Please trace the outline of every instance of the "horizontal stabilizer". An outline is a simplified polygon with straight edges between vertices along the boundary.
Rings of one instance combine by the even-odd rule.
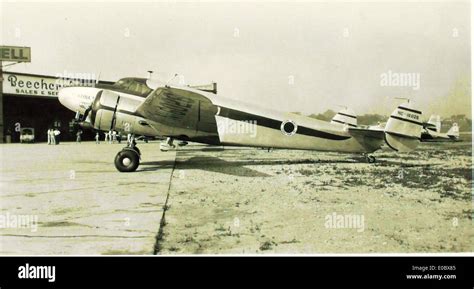
[[[384,139],[384,133],[383,129],[360,128],[355,128],[349,127],[348,130],[349,134],[355,138],[359,143],[365,147],[367,152],[372,152],[377,150],[383,145]]]

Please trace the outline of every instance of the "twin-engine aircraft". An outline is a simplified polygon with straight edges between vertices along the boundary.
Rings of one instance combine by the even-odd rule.
[[[404,152],[411,151],[418,145],[422,130],[421,111],[414,109],[410,102],[399,105],[392,113],[384,128],[361,128],[354,125],[355,114],[339,112],[335,119],[329,122],[291,113],[286,113],[223,97],[206,89],[171,85],[157,81],[140,78],[124,78],[112,85],[98,85],[94,87],[69,87],[61,89],[59,93],[59,102],[76,113],[77,119],[84,125],[103,131],[115,130],[127,134],[154,137],[164,137],[213,145],[230,146],[262,147],[288,149],[327,151],[363,154],[370,163],[375,162],[375,158],[369,154],[379,149],[385,144],[395,151]],[[141,153],[133,139],[115,156],[115,166],[121,172],[133,172],[139,167]]]
[[[455,141],[459,141],[459,127],[457,123],[453,123],[452,127],[445,133],[441,133],[441,119],[439,115],[431,115],[427,123],[423,123],[423,127],[421,137],[421,141],[426,142],[434,142]]]

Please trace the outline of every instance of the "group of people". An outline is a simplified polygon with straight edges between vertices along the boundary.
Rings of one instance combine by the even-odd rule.
[[[121,133],[114,130],[110,130],[110,131],[104,133],[104,135],[105,133],[104,142],[109,143],[114,143],[118,142],[120,144],[122,141],[122,135]],[[60,132],[57,128],[53,128],[55,129],[48,129],[47,133],[48,145],[55,145],[59,144],[60,140],[59,138]],[[76,132],[76,142],[81,144],[83,131],[81,129]],[[95,137],[95,142],[100,145],[100,133],[101,132],[97,131]],[[131,134],[127,134],[127,141],[130,142],[131,138]]]
[[[48,145],[58,145],[60,142],[60,137],[59,137],[61,132],[60,132],[58,128],[53,128],[55,129],[50,128],[49,130],[48,128],[47,135]]]
[[[109,130],[109,131],[104,133],[104,142],[109,143],[109,144],[118,142],[120,144],[122,140],[122,136],[121,133],[114,130]],[[98,132],[96,132],[95,139],[96,143],[99,144],[100,142],[100,133]]]

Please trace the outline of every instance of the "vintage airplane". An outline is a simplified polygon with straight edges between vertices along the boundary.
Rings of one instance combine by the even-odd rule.
[[[112,85],[98,85],[94,87],[67,87],[60,90],[59,97],[60,103],[75,112],[80,122],[97,130],[108,131],[112,129],[126,134],[164,137],[213,145],[259,147],[342,152],[362,154],[366,156],[368,162],[375,162],[375,158],[369,154],[377,150],[385,143],[393,150],[403,152],[410,151],[418,145],[422,128],[421,111],[414,109],[411,102],[403,103],[394,110],[384,129],[367,129],[353,126],[353,115],[343,112],[331,123],[296,114],[277,111],[251,104],[223,97],[203,89],[186,86],[171,85],[154,80],[139,78],[124,78]],[[115,156],[115,167],[122,172],[131,172],[136,170],[139,165],[141,153],[133,140]]]
[[[459,127],[457,123],[453,123],[452,127],[445,133],[441,133],[441,119],[439,115],[431,115],[427,123],[423,123],[423,127],[421,135],[421,141],[426,142],[434,142],[455,141],[459,141]]]

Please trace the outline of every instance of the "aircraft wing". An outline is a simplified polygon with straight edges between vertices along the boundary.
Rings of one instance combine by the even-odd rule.
[[[423,123],[422,124],[423,128],[431,128],[429,127],[433,128],[436,128],[436,125],[431,123],[425,122]]]
[[[382,129],[370,129],[358,128],[354,128],[350,127],[349,129],[348,127],[349,134],[356,138],[363,138],[384,139],[384,130]]]
[[[195,141],[214,144],[218,142],[218,137],[214,134],[217,130],[214,115],[218,112],[217,107],[212,104],[214,94],[187,87],[187,88],[166,86],[162,86],[155,89],[135,111],[149,121],[149,125],[159,132],[161,136],[170,136],[178,138],[184,136]]]
[[[146,118],[164,125],[173,126],[185,126],[188,124],[193,123],[198,111],[199,102],[210,103],[209,99],[204,96],[200,93],[197,93],[187,89],[180,89],[169,87],[159,87],[151,93],[141,105],[137,108],[136,112],[137,112]]]

